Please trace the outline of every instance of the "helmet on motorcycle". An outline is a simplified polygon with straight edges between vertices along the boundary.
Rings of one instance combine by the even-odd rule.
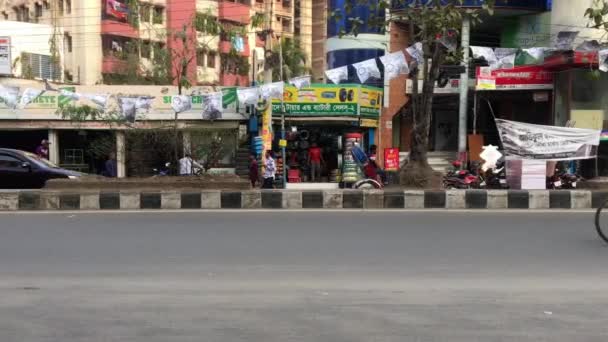
[[[463,163],[459,160],[456,160],[452,162],[452,166],[454,166],[456,168],[461,168],[462,164]]]

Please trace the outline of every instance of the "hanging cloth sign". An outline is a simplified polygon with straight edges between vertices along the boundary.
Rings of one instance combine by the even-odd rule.
[[[519,122],[500,119],[495,119],[500,136],[506,156],[516,159],[561,160],[587,159],[596,157],[601,134],[600,130],[561,127],[529,124]]]
[[[88,94],[84,93],[86,94],[82,94],[83,97],[91,101],[97,105],[100,109],[104,109],[106,105],[109,95],[105,94]]]
[[[573,46],[574,41],[580,32],[576,31],[560,31],[557,35],[556,43],[555,44],[555,48],[558,50],[571,50]]]
[[[496,48],[494,51],[497,61],[496,65],[493,67],[496,69],[513,69],[515,66],[515,61],[518,49],[514,48]]]
[[[301,76],[293,78],[289,80],[289,83],[296,87],[298,89],[300,89],[304,87],[309,87],[311,84],[311,78],[310,74],[305,76]]]
[[[136,98],[135,105],[136,109],[146,111],[146,112],[150,110],[154,99],[156,97],[145,96],[141,96]]]
[[[172,100],[171,105],[172,109],[177,113],[179,113],[187,111],[191,109],[192,108],[192,104],[190,96],[182,95],[175,95],[177,96],[172,96]]]
[[[237,89],[237,96],[241,104],[250,105],[256,105],[258,101],[259,93],[259,91],[257,87],[249,87],[251,88],[247,88]]]
[[[373,78],[381,79],[381,74],[378,67],[375,59],[370,59],[364,61],[352,64],[356,71],[359,79],[361,83],[365,83],[368,79]]]
[[[6,105],[8,108],[15,109],[18,103],[19,89],[18,87],[6,86],[0,85],[0,97]]]
[[[59,91],[61,95],[75,101],[78,101],[82,96],[81,94],[67,90],[63,89],[60,89]]]
[[[276,82],[272,83],[266,84],[260,86],[259,90],[260,94],[263,99],[267,100],[271,98],[276,99],[282,99],[283,97],[284,86],[284,82]]]
[[[599,69],[604,72],[608,72],[608,49],[604,49],[599,51],[598,54]]]
[[[474,59],[479,59],[483,58],[484,60],[488,62],[489,66],[493,67],[497,62],[497,59],[494,51],[492,48],[488,47],[470,46],[473,56]]]
[[[137,110],[136,104],[137,100],[137,97],[118,97],[118,101],[120,105],[121,112],[126,121],[131,123],[135,122]]]
[[[413,59],[419,64],[417,65],[422,65],[424,61],[424,57],[423,46],[421,42],[418,42],[411,46],[406,49],[406,51],[411,57]]]
[[[341,66],[343,67],[333,68],[335,69],[326,70],[325,73],[326,77],[330,80],[335,84],[339,84],[340,82],[344,80],[348,80],[348,67],[346,66]]]
[[[387,54],[379,58],[384,66],[385,80],[389,81],[394,78],[399,76],[401,74],[409,74],[409,68],[403,51],[398,51],[393,53]]]
[[[26,88],[21,95],[17,108],[21,109],[25,108],[30,102],[31,102],[44,92],[44,90],[42,90],[31,88]]]
[[[211,120],[220,119],[222,115],[223,103],[223,94],[220,90],[219,92],[215,92],[202,95],[203,103],[203,119]]]
[[[533,48],[523,49],[523,52],[527,53],[529,55],[536,60],[540,62],[543,59],[544,55],[544,51],[547,49],[545,48],[540,47],[537,47]]]

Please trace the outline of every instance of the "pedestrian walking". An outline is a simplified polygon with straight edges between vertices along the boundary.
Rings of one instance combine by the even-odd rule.
[[[313,142],[308,152],[308,163],[310,168],[311,178],[312,182],[314,182],[321,179],[321,166],[324,161],[322,155],[322,150],[318,147],[317,143]]]
[[[259,165],[255,155],[250,155],[249,164],[249,176],[251,183],[252,187],[255,188],[257,181],[258,183],[259,177]]]
[[[276,171],[276,164],[274,158],[273,160],[273,155],[272,151],[266,151],[266,158],[264,166],[264,181],[262,187],[264,189],[270,189],[274,188],[274,183]]]
[[[44,139],[40,142],[42,143],[36,148],[35,153],[39,158],[47,159],[48,161],[49,157],[49,147],[50,143],[48,140]]]
[[[117,165],[116,156],[113,152],[109,154],[108,159],[105,163],[104,165],[104,169],[103,174],[104,176],[112,178],[116,178],[117,176]]]

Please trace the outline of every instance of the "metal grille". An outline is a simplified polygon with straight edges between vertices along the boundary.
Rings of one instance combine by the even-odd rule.
[[[30,76],[34,78],[42,79],[55,80],[61,80],[61,70],[60,66],[51,62],[51,56],[24,52],[22,55],[22,74],[25,76]]]

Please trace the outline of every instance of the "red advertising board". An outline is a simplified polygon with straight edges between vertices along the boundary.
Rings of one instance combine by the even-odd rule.
[[[116,0],[106,0],[106,15],[111,16],[120,20],[127,20],[128,14],[129,14],[129,10],[128,6],[124,3],[120,1]]]
[[[502,69],[492,70],[488,67],[478,67],[476,71],[477,82],[476,87],[477,90],[524,90],[549,89],[553,89],[553,73],[540,66],[523,66],[510,69]]]
[[[398,171],[399,169],[399,149],[397,148],[385,148],[384,151],[384,167],[386,171]]]

